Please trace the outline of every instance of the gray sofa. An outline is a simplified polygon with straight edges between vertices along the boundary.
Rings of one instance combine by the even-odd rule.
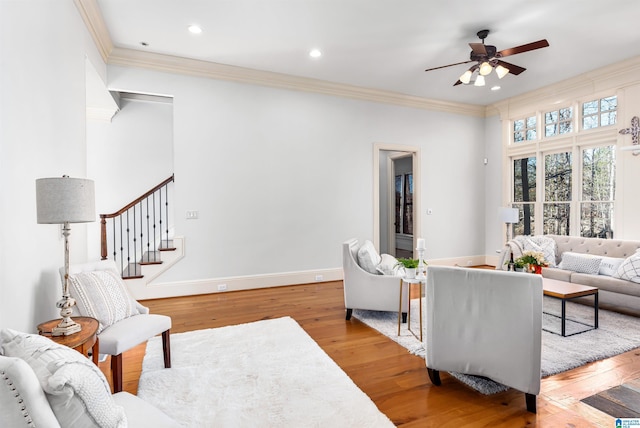
[[[544,237],[517,237],[506,245],[502,252],[500,265],[496,268],[504,270],[508,267],[504,263],[509,261],[512,253],[515,259],[521,255],[531,241],[540,243],[543,238],[550,239],[555,243],[554,247],[555,257],[550,267],[542,268],[543,277],[592,286],[599,288],[599,299],[600,307],[640,317],[640,272],[623,275],[624,279],[619,278],[617,272],[620,264],[627,260],[625,266],[629,266],[628,258],[636,259],[640,257],[640,253],[636,253],[640,248],[640,241],[620,240],[554,235],[544,235]],[[581,267],[579,258],[575,254],[585,256],[582,261],[588,262],[590,257],[601,260],[600,267],[597,272],[586,273]],[[578,261],[574,263],[569,262],[569,256]],[[592,304],[592,299],[588,301]]]

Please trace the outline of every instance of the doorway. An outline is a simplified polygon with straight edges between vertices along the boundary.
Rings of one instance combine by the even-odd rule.
[[[417,238],[421,236],[420,205],[420,160],[419,151],[417,147],[375,144],[374,149],[374,244],[379,251],[399,257],[413,257]]]

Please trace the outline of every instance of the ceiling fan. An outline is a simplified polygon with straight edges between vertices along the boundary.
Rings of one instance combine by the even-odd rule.
[[[501,58],[550,46],[546,39],[511,48],[498,51],[495,46],[489,45],[485,45],[484,42],[490,31],[488,30],[480,30],[477,35],[483,43],[468,43],[472,50],[470,54],[470,60],[438,67],[430,68],[424,71],[430,71],[457,65],[475,62],[475,64],[464,73],[460,77],[453,86],[461,84],[470,84],[474,72],[478,72],[475,81],[473,82],[475,86],[484,86],[485,82],[484,76],[489,75],[494,68],[497,74],[500,79],[509,73],[518,75],[527,69],[501,60]]]

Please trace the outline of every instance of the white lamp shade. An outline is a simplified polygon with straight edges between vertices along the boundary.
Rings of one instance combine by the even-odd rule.
[[[518,223],[519,219],[519,212],[517,208],[501,207],[499,210],[499,215],[501,222],[506,223]]]
[[[479,71],[480,75],[485,76],[490,74],[493,69],[493,68],[489,62],[483,62],[480,67]]]
[[[459,79],[462,83],[467,84],[470,82],[472,76],[472,72],[471,70],[467,70],[466,72],[461,75]]]
[[[475,86],[485,86],[485,80],[484,76],[480,75],[479,74],[476,78],[474,85]]]
[[[44,224],[54,224],[91,222],[96,220],[95,207],[95,190],[93,180],[72,178],[66,176],[55,178],[44,178],[36,180],[37,218],[37,223]]]
[[[498,75],[499,79],[501,79],[509,73],[509,69],[502,66],[503,65],[498,65],[496,68],[496,74]]]

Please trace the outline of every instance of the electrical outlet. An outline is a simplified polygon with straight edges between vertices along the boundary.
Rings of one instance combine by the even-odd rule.
[[[323,275],[316,275],[315,277],[315,281],[318,282],[323,281]]]
[[[226,291],[227,289],[227,284],[218,284],[218,291]]]
[[[433,214],[433,210],[432,208],[428,208],[427,211],[427,215],[431,215]]]
[[[198,211],[186,211],[186,219],[198,219]]]

